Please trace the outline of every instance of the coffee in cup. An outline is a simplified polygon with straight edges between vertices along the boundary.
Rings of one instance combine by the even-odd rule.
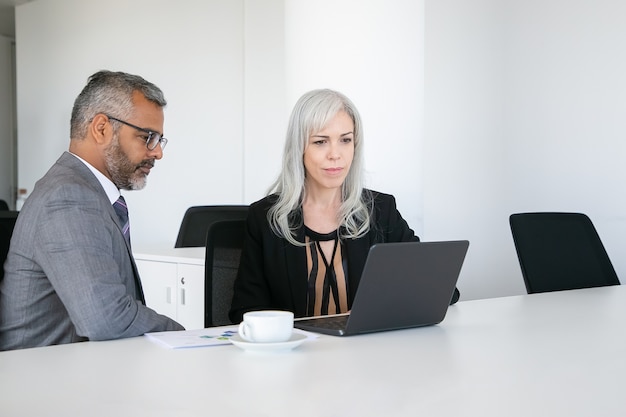
[[[271,310],[250,311],[243,315],[243,320],[239,326],[239,336],[245,341],[259,343],[273,343],[284,342],[290,339],[293,329],[294,316],[292,312],[288,311]]]

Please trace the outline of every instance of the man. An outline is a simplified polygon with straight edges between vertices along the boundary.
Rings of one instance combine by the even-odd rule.
[[[181,325],[145,306],[141,284],[130,246],[127,215],[123,210],[124,202],[120,199],[120,189],[133,190],[144,188],[147,177],[156,160],[160,160],[167,140],[162,136],[164,119],[163,110],[166,102],[160,89],[138,76],[119,72],[101,71],[92,76],[76,100],[72,111],[69,152],[65,152],[37,184],[19,214],[5,266],[5,276],[0,285],[0,350],[5,350],[92,340],[104,340],[137,336],[149,332],[184,329]]]

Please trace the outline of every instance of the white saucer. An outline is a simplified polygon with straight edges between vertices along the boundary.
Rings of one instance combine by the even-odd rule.
[[[236,346],[247,351],[256,352],[284,351],[293,349],[301,344],[307,339],[306,335],[294,332],[291,336],[290,339],[284,342],[270,343],[261,343],[249,342],[242,339],[238,334],[234,335],[229,340]]]

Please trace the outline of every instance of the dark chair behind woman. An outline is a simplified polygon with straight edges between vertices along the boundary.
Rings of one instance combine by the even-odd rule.
[[[246,225],[246,220],[228,220],[213,223],[209,228],[206,240],[205,273],[205,327],[217,326],[231,324],[228,314],[232,303],[234,284],[237,275],[241,253],[245,237]]]
[[[210,225],[217,221],[228,220],[241,220],[246,219],[248,211],[248,205],[213,205],[211,206],[193,206],[188,208],[183,218],[175,245],[175,248],[188,247],[204,247],[206,243],[207,232]]]

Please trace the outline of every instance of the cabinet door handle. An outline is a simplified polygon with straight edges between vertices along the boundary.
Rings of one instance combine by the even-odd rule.
[[[172,302],[172,288],[170,287],[166,287],[166,302],[169,304],[173,303]]]
[[[181,305],[185,305],[185,289],[183,289],[185,288],[181,289],[180,295],[181,295],[180,299],[180,303]]]
[[[185,285],[183,284],[185,284],[185,279],[183,276],[181,279],[181,284]]]

